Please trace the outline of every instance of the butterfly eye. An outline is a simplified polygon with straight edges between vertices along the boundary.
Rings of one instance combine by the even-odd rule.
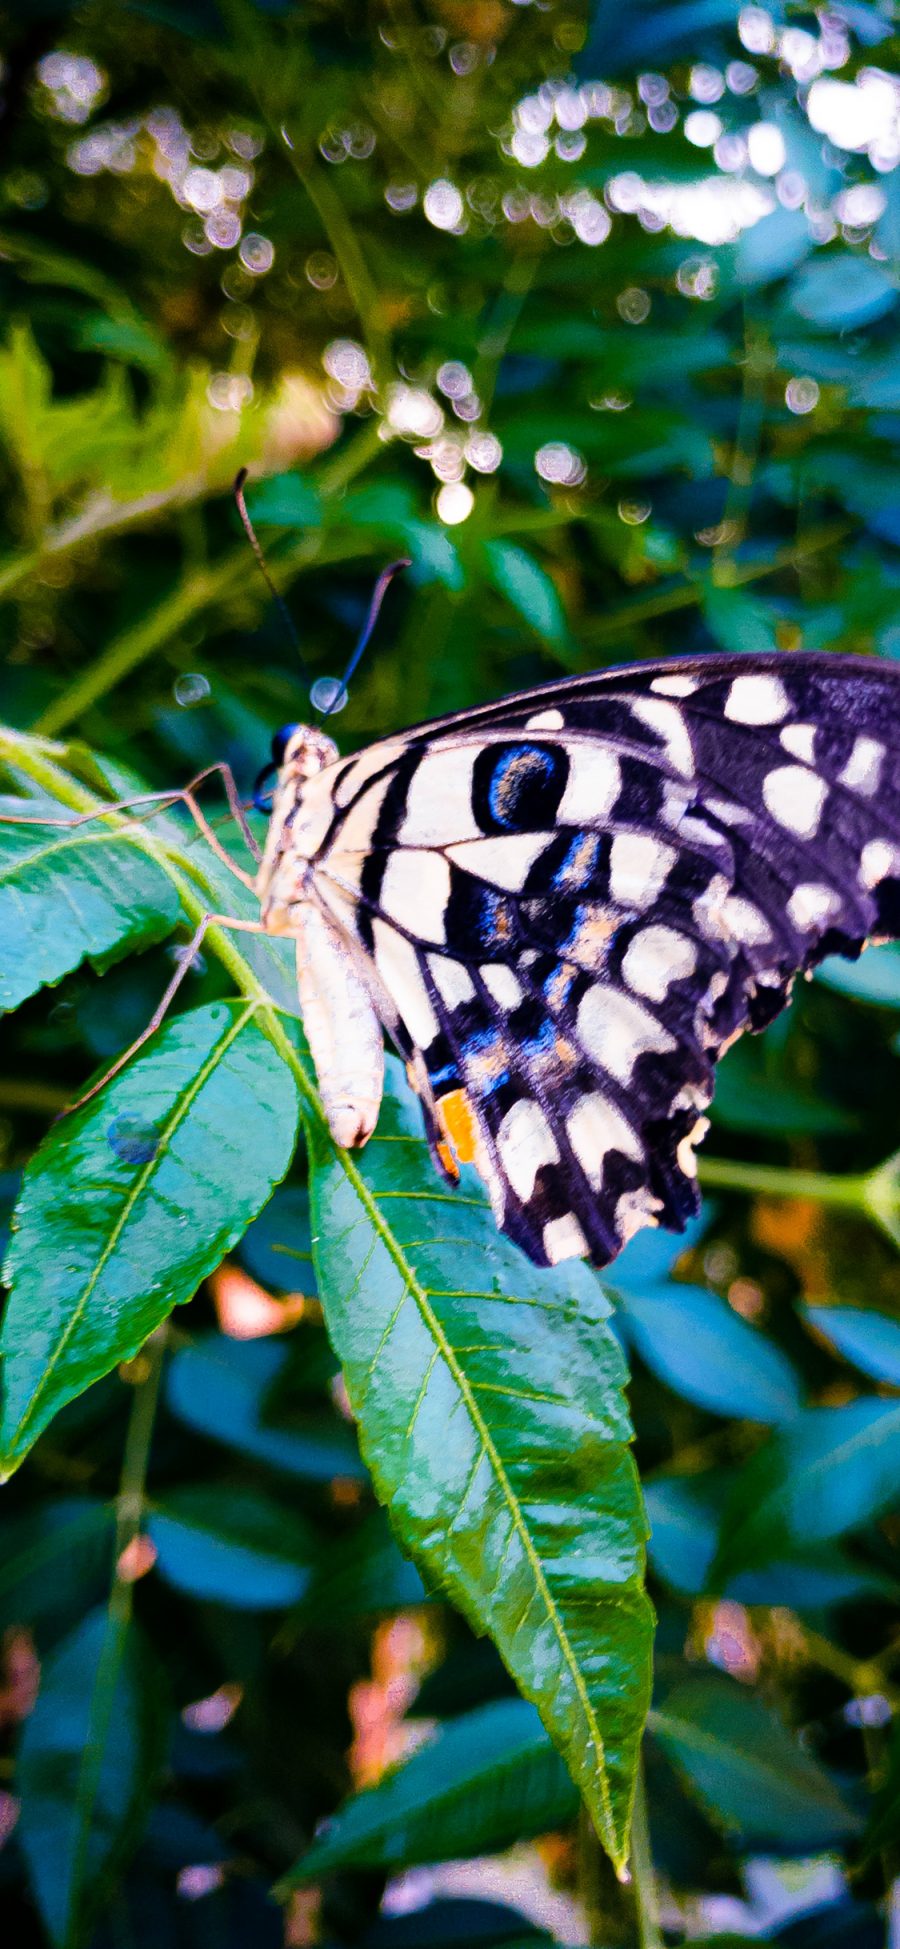
[[[273,735],[271,743],[272,761],[275,766],[280,768],[283,763],[287,747],[294,734],[299,727],[295,724],[290,724],[283,727]]]

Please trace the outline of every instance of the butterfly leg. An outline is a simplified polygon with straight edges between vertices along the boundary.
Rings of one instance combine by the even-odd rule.
[[[95,1084],[60,1114],[67,1115],[80,1108],[98,1094],[114,1076],[124,1068],[156,1032],[161,1025],[171,1004],[194,961],[207,931],[213,925],[236,931],[259,934],[267,932],[261,922],[208,912],[202,916],[189,943],[179,954],[178,966],[151,1018],[142,1032],[115,1061]]]
[[[261,852],[247,822],[230,766],[218,763],[205,769],[185,787],[167,791],[140,794],[133,797],[105,803],[89,812],[58,819],[35,814],[1,813],[0,823],[43,826],[70,830],[111,813],[127,811],[139,806],[150,806],[149,817],[178,803],[185,805],[200,832],[215,855],[235,877],[251,890],[255,890],[255,877],[239,866],[221,843],[202,810],[196,797],[197,788],[215,774],[221,775],[230,811],[255,862],[259,863]]]

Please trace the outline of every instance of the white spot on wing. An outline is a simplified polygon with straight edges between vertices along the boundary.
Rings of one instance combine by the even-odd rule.
[[[673,768],[686,776],[691,776],[694,768],[693,747],[683,714],[675,703],[651,698],[628,699],[631,713],[661,737],[666,757]]]
[[[692,695],[699,686],[699,679],[688,675],[675,673],[654,678],[651,683],[650,687],[652,691],[664,696],[686,697]]]
[[[589,1248],[580,1224],[572,1212],[547,1222],[543,1232],[543,1246],[548,1261],[552,1266],[570,1257],[583,1257],[588,1254]]]
[[[727,933],[744,946],[761,945],[771,940],[771,927],[763,914],[752,902],[741,896],[731,894],[722,904],[721,910]]]
[[[474,985],[465,967],[458,961],[444,955],[429,955],[428,960],[429,972],[444,1003],[451,1010],[473,999],[476,993]]]
[[[621,769],[616,755],[605,746],[574,743],[568,747],[569,773],[557,816],[560,824],[588,825],[597,824],[608,816],[619,794],[621,783]]]
[[[334,790],[334,803],[342,808],[354,797],[364,783],[402,756],[405,748],[400,741],[386,741],[369,746],[363,750],[342,775]]]
[[[398,848],[390,853],[382,884],[379,903],[385,914],[410,933],[424,940],[442,943],[445,937],[444,916],[450,890],[450,870],[447,861],[440,853]]]
[[[878,740],[861,734],[856,739],[849,758],[839,777],[839,782],[868,796],[872,795],[878,787],[885,752],[884,747]]]
[[[447,847],[447,857],[464,870],[486,882],[508,890],[520,891],[532,865],[551,840],[553,834],[525,832],[471,840]]]
[[[617,1080],[629,1084],[636,1061],[645,1052],[665,1053],[675,1048],[675,1040],[650,1013],[629,997],[607,986],[596,984],[585,993],[579,1006],[577,1022],[579,1036],[589,1056]]]
[[[622,1246],[638,1231],[646,1226],[657,1226],[659,1222],[656,1213],[663,1208],[661,1201],[653,1197],[644,1186],[635,1190],[624,1193],[616,1203],[615,1224]]]
[[[567,1133],[575,1155],[593,1189],[599,1190],[603,1182],[605,1158],[610,1151],[617,1150],[638,1161],[643,1158],[643,1149],[636,1134],[619,1109],[600,1093],[590,1093],[580,1098],[567,1118]]]
[[[659,892],[676,858],[676,853],[672,848],[659,842],[649,834],[621,833],[613,838],[610,859],[610,889],[613,897],[621,906],[641,908],[650,905]]]
[[[408,788],[404,816],[397,835],[399,843],[416,846],[444,845],[480,836],[480,829],[472,811],[472,771],[475,754],[474,750],[452,746],[443,750],[437,749],[426,754],[417,768]]]
[[[809,763],[813,763],[816,727],[810,724],[794,724],[784,726],[779,734],[781,744],[791,755]]]
[[[840,900],[834,890],[824,885],[812,883],[805,883],[797,886],[787,902],[788,915],[794,927],[801,931],[821,923],[839,908]]]
[[[786,716],[790,708],[790,700],[780,679],[774,675],[760,674],[738,676],[732,683],[724,707],[725,718],[747,725],[761,725],[777,723]]]
[[[663,1001],[672,982],[692,975],[696,966],[696,951],[691,941],[671,927],[663,925],[649,925],[634,936],[623,959],[622,971],[629,988],[653,1001]]]
[[[900,855],[896,849],[884,840],[876,839],[867,843],[862,849],[859,875],[861,884],[866,888],[871,890],[887,876],[894,876],[900,873]]]
[[[826,783],[814,773],[799,766],[777,767],[767,774],[763,782],[763,799],[768,810],[779,824],[803,837],[812,837],[817,832],[827,793]]]
[[[500,963],[490,963],[481,966],[479,971],[486,988],[499,1007],[506,1012],[512,1011],[522,1001],[524,992],[514,972],[508,967]]]
[[[426,1050],[438,1032],[438,1023],[424,983],[416,952],[407,940],[380,918],[373,920],[373,940],[377,969],[413,1040],[421,1048]]]
[[[564,728],[564,719],[563,714],[558,708],[548,708],[538,712],[526,720],[525,729],[530,732],[541,731],[556,731]]]
[[[497,1138],[499,1153],[506,1176],[520,1200],[525,1202],[531,1197],[538,1172],[542,1167],[559,1161],[559,1152],[548,1122],[538,1104],[529,1098],[520,1098],[508,1110],[500,1125]]]

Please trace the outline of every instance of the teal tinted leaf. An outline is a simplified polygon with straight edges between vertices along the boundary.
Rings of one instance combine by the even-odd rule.
[[[314,1547],[311,1534],[295,1515],[250,1490],[230,1486],[184,1484],[156,1504],[148,1519],[147,1530],[157,1550],[157,1569],[172,1585],[198,1598],[250,1610],[280,1609],[301,1599],[307,1587]]]
[[[713,1677],[690,1680],[668,1695],[661,1710],[650,1713],[649,1728],[716,1824],[737,1835],[743,1844],[758,1848],[772,1842],[780,1851],[807,1852],[830,1846],[858,1832],[861,1824],[823,1768],[800,1747],[780,1721],[754,1696],[726,1680]]]
[[[766,1563],[755,1569],[738,1570],[723,1579],[712,1574],[731,1472],[710,1471],[700,1476],[677,1475],[661,1476],[645,1485],[645,1500],[652,1531],[647,1551],[654,1571],[677,1594],[692,1597],[703,1594],[727,1596],[741,1603],[785,1606],[801,1613],[818,1611],[829,1606],[894,1594],[892,1581],[856,1564],[835,1545],[810,1553],[795,1549],[789,1561]]]
[[[351,1429],[335,1426],[333,1418],[325,1422],[311,1420],[300,1427],[279,1425],[266,1416],[266,1399],[288,1359],[286,1346],[272,1339],[240,1342],[209,1333],[176,1353],[169,1365],[165,1395],[171,1412],[196,1431],[286,1473],[313,1480],[364,1479],[365,1474]]]
[[[0,1434],[4,1470],[11,1473],[59,1407],[136,1350],[175,1304],[187,1300],[235,1241],[288,1167],[295,1137],[297,1090],[290,1072],[259,1026],[252,1003],[216,1003],[166,1024],[145,1055],[130,1065],[95,1099],[51,1129],[25,1173],[4,1275],[11,1289],[2,1329],[4,1395]]]
[[[861,327],[884,315],[897,301],[897,289],[885,271],[868,257],[858,257],[846,252],[839,252],[814,261],[801,271],[791,288],[790,299],[794,311],[819,328],[840,330]]]
[[[308,1193],[304,1185],[281,1185],[245,1234],[240,1246],[240,1261],[252,1276],[268,1289],[277,1292],[312,1292],[314,1285],[311,1258]]]
[[[565,647],[569,641],[568,627],[564,610],[555,586],[546,572],[527,550],[509,542],[494,540],[483,544],[490,579],[494,586],[511,604],[538,635],[555,648]]]
[[[868,947],[858,961],[850,961],[840,956],[828,956],[817,968],[815,978],[831,988],[868,1003],[900,1009],[900,948],[891,942]]]
[[[55,1949],[73,1949],[87,1938],[87,1924],[140,1834],[162,1761],[167,1724],[159,1702],[161,1677],[148,1663],[148,1654],[135,1628],[117,1623],[105,1609],[92,1612],[44,1663],[38,1702],[23,1727],[14,1784],[22,1808],[16,1836],[23,1852],[36,1905]]]
[[[657,1478],[644,1485],[644,1497],[650,1529],[648,1553],[653,1570],[671,1588],[680,1594],[694,1596],[706,1590],[718,1542],[721,1496],[716,1483],[703,1476],[672,1475]]]
[[[13,1009],[42,985],[57,982],[87,957],[98,965],[166,938],[178,921],[180,909],[177,893],[164,872],[146,853],[139,837],[132,841],[99,819],[75,828],[0,824],[0,1009]],[[0,810],[26,812],[29,801],[6,799]],[[65,818],[65,811],[44,800],[49,819]]]
[[[627,1337],[651,1371],[676,1392],[712,1412],[773,1424],[788,1420],[799,1407],[800,1393],[796,1374],[788,1358],[760,1332],[738,1316],[720,1297],[699,1287],[670,1282],[654,1290],[622,1291],[618,1302]]]
[[[831,1343],[846,1361],[871,1377],[895,1387],[900,1387],[900,1321],[875,1311],[858,1308],[802,1306],[800,1310],[802,1317]]]
[[[641,1587],[644,1522],[628,1441],[621,1353],[609,1326],[609,1306],[596,1279],[579,1263],[540,1272],[498,1234],[489,1207],[470,1173],[460,1193],[448,1192],[435,1178],[416,1105],[393,1062],[379,1128],[359,1160],[341,1156],[313,1132],[310,1187],[319,1292],[377,1491],[389,1507],[398,1536],[429,1578],[443,1585],[478,1631],[488,1630],[521,1690],[537,1707],[584,1794],[604,1844],[617,1863],[626,1855],[634,1768],[647,1694],[651,1613]]]
[[[812,247],[811,231],[804,211],[779,208],[742,231],[735,248],[735,273],[738,283],[747,287],[758,287],[774,281],[795,269],[808,255]]]
[[[749,595],[739,588],[720,587],[710,584],[704,588],[702,601],[704,617],[711,632],[721,646],[728,651],[761,654],[776,648],[775,628],[776,614],[764,600]]]
[[[726,1512],[716,1572],[722,1578],[741,1569],[790,1555],[796,1546],[807,1549],[849,1532],[894,1507],[900,1498],[900,1403],[867,1399],[840,1406],[805,1410],[769,1440],[739,1473]]]
[[[77,330],[76,341],[81,349],[94,351],[149,372],[164,370],[166,363],[166,345],[164,339],[156,334],[144,320],[127,317],[111,317],[98,312],[82,320]]]
[[[260,526],[270,525],[305,528],[318,525],[321,519],[321,506],[318,493],[312,482],[296,472],[272,476],[250,490],[247,495],[247,505],[253,521]]]
[[[570,1821],[577,1811],[578,1795],[534,1708],[518,1699],[495,1702],[459,1717],[376,1787],[349,1800],[331,1819],[289,1877],[291,1884],[319,1878],[322,1874],[347,1866],[392,1869],[444,1859],[491,1853]]]

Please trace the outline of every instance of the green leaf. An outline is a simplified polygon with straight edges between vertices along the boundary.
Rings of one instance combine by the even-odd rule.
[[[847,1362],[875,1379],[900,1388],[900,1321],[873,1310],[844,1307],[820,1307],[805,1305],[799,1309],[802,1317],[819,1333],[829,1341]]]
[[[77,1618],[108,1589],[113,1560],[115,1517],[110,1505],[85,1497],[71,1496],[43,1503],[5,1523],[0,1530],[0,1628],[26,1618],[32,1628],[39,1627],[39,1645],[45,1621],[57,1626],[60,1615]]]
[[[823,1768],[799,1746],[782,1724],[757,1698],[724,1679],[713,1677],[686,1681],[667,1696],[663,1708],[650,1714],[648,1727],[716,1823],[739,1836],[744,1845],[759,1848],[769,1843],[789,1852],[809,1852],[830,1846],[858,1832],[861,1824]]]
[[[13,1009],[42,985],[55,983],[87,958],[99,966],[165,938],[179,921],[180,906],[176,890],[159,866],[145,852],[139,835],[131,841],[99,819],[72,829],[0,823],[0,1008]],[[0,811],[27,813],[32,801],[4,798]],[[36,801],[36,810],[47,809],[50,820],[68,816],[51,801]]]
[[[708,628],[719,644],[728,651],[761,654],[770,652],[777,647],[775,633],[776,615],[770,605],[760,598],[750,596],[738,588],[720,587],[710,584],[704,588],[702,599],[703,612]]]
[[[483,543],[490,581],[544,641],[558,649],[571,648],[567,619],[556,587],[546,572],[530,553],[520,546],[502,540],[494,540]]]
[[[645,1529],[622,1394],[623,1364],[600,1285],[580,1262],[540,1272],[497,1233],[492,1214],[471,1172],[460,1192],[448,1192],[435,1178],[416,1105],[392,1061],[379,1129],[359,1160],[335,1153],[318,1129],[312,1133],[311,1183],[316,1269],[329,1332],[342,1362],[365,1457],[401,1540],[429,1577],[444,1586],[478,1631],[489,1631],[522,1693],[535,1703],[587,1801],[601,1838],[616,1864],[627,1854],[635,1762],[647,1701],[651,1613],[641,1585]]]
[[[741,1568],[790,1554],[795,1547],[811,1547],[847,1533],[897,1505],[900,1490],[900,1403],[863,1399],[842,1406],[808,1409],[770,1438],[739,1474],[727,1509],[716,1573],[720,1579]]]
[[[271,477],[247,493],[248,510],[256,524],[306,528],[319,525],[321,518],[321,505],[319,496],[312,482],[294,471]]]
[[[211,1332],[178,1351],[169,1364],[165,1394],[169,1410],[191,1428],[278,1470],[308,1480],[329,1481],[335,1476],[352,1481],[366,1478],[352,1431],[334,1423],[334,1419],[311,1418],[299,1426],[281,1426],[266,1417],[266,1399],[288,1359],[287,1347],[273,1339],[239,1342]]]
[[[311,1532],[293,1513],[246,1488],[190,1483],[177,1487],[156,1504],[148,1519],[147,1530],[157,1550],[157,1569],[172,1585],[198,1598],[249,1610],[279,1609],[299,1601],[307,1587],[314,1548]]]
[[[16,1835],[25,1857],[34,1898],[49,1936],[58,1949],[73,1949],[85,1939],[88,1924],[140,1833],[162,1760],[165,1721],[159,1705],[160,1675],[148,1665],[148,1655],[134,1626],[126,1627],[104,1609],[92,1612],[44,1664],[38,1702],[23,1728],[14,1782],[22,1810]]]
[[[389,1869],[491,1853],[571,1821],[577,1811],[578,1795],[535,1710],[520,1699],[494,1702],[457,1718],[379,1785],[348,1800],[329,1821],[287,1879],[294,1886],[345,1866]]]
[[[4,1275],[11,1289],[0,1338],[4,1385],[0,1446],[4,1474],[12,1473],[59,1407],[136,1350],[175,1304],[190,1299],[202,1279],[219,1263],[287,1169],[294,1142],[298,1103],[294,1078],[256,1021],[253,1003],[214,1003],[167,1024],[144,1057],[128,1067],[97,1098],[52,1129],[25,1173]]]
[[[790,1419],[800,1404],[800,1392],[796,1374],[788,1358],[759,1331],[740,1318],[718,1295],[695,1286],[669,1281],[653,1289],[619,1292],[620,1313],[628,1339],[652,1372],[682,1396],[716,1413],[772,1424]]]
[[[349,1536],[336,1538],[320,1553],[313,1580],[303,1605],[304,1620],[327,1623],[368,1616],[377,1613],[414,1607],[429,1601],[429,1595],[414,1565],[401,1554],[381,1509],[376,1510]]]

